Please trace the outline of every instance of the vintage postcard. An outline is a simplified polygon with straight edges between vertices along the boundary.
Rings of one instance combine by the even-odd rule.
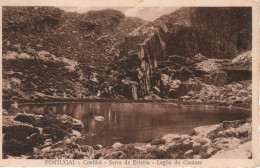
[[[79,0],[61,1],[1,1],[1,28],[2,32],[1,77],[2,81],[1,108],[1,166],[88,167],[255,167],[259,166],[259,43],[259,4],[253,0],[199,1],[139,0],[84,1]]]

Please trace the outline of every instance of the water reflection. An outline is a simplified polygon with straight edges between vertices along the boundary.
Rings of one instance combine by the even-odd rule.
[[[86,103],[77,103],[57,104],[21,106],[26,112],[37,112],[42,111],[45,109],[50,109],[55,113],[66,114],[81,120],[85,126],[83,133],[84,139],[80,139],[78,143],[91,145],[100,144],[104,146],[109,146],[116,142],[126,143],[137,142],[146,142],[156,138],[158,138],[168,133],[189,133],[195,127],[205,125],[209,125],[221,122],[225,120],[232,120],[250,117],[250,112],[242,110],[229,109],[217,107],[198,107],[190,106],[182,107],[171,104],[149,103],[122,103],[100,102],[88,102]],[[101,116],[105,117],[105,121],[99,122],[94,119],[95,116]]]

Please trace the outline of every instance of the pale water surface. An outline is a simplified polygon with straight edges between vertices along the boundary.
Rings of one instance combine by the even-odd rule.
[[[170,133],[189,134],[195,127],[215,124],[227,120],[233,120],[246,118],[250,117],[251,112],[246,110],[236,109],[231,109],[220,107],[198,106],[177,106],[173,104],[151,103],[131,103],[97,102],[86,102],[84,103],[72,103],[56,104],[34,105],[21,105],[20,107],[25,110],[30,112],[37,111],[42,111],[46,109],[51,109],[54,113],[65,114],[81,120],[85,126],[83,133],[83,138],[78,140],[80,144],[95,145],[100,144],[106,147],[111,145],[116,142],[126,143],[143,142],[148,142],[156,138],[160,138],[164,135]],[[105,121],[99,122],[94,119],[95,116],[101,116],[105,117]]]

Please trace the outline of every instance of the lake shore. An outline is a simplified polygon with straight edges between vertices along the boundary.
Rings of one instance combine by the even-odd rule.
[[[170,99],[150,100],[132,100],[112,99],[55,99],[55,100],[35,101],[30,102],[25,100],[18,103],[18,105],[33,105],[38,104],[36,105],[43,104],[55,104],[74,103],[94,102],[106,102],[125,103],[161,103],[174,104],[180,106],[212,106],[223,107],[239,109],[251,110],[252,107],[250,103],[235,103],[231,104],[226,102],[212,101],[203,101],[205,102],[199,101],[191,101],[193,100],[182,101],[175,99]],[[3,102],[3,106],[10,107],[11,104],[13,104],[13,100],[11,103],[11,101],[9,102]]]
[[[145,159],[183,159],[217,158],[228,155],[230,158],[235,157],[235,153],[239,150],[240,157],[245,159],[251,157],[250,148],[252,133],[251,120],[247,119],[232,121],[224,121],[223,123],[207,126],[196,127],[189,135],[175,134],[168,134],[159,139],[156,139],[148,143],[138,143],[122,144],[118,142],[107,148],[103,148],[100,144],[93,146],[77,144],[77,139],[81,137],[81,132],[84,126],[82,122],[66,115],[60,115],[54,114],[50,111],[46,111],[41,114],[29,114],[20,112],[14,115],[9,115],[7,111],[3,109],[3,158],[14,158],[41,159],[64,159],[68,158],[79,159]]]

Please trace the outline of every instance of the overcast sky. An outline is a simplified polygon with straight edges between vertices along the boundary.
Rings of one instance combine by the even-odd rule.
[[[175,11],[179,7],[94,7],[96,8],[90,7],[75,7],[67,6],[65,7],[59,7],[62,9],[69,12],[73,12],[84,13],[90,10],[99,10],[103,9],[110,8],[122,11],[126,16],[137,17],[138,17],[145,20],[151,21],[161,16],[161,15],[168,14]]]

